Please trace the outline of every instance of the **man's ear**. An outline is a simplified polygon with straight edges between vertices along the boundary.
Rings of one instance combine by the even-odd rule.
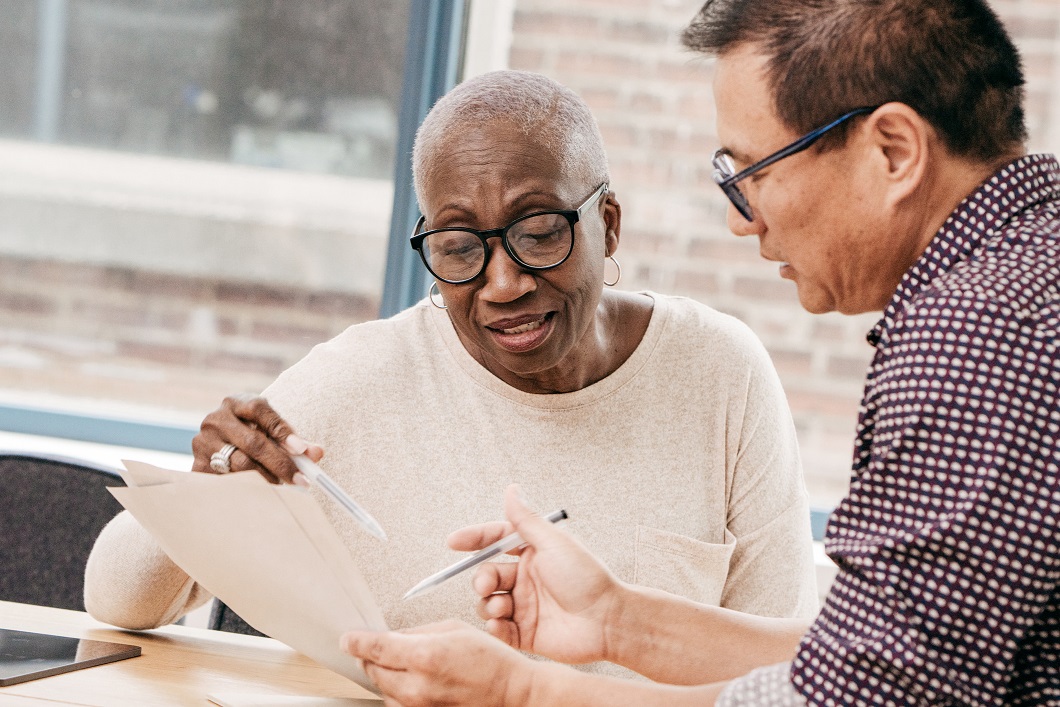
[[[868,129],[881,179],[886,189],[885,203],[889,206],[895,206],[902,202],[919,188],[927,173],[929,157],[935,132],[928,122],[910,107],[902,103],[892,102],[879,107],[869,118]]]
[[[605,257],[609,257],[615,253],[619,244],[621,228],[621,207],[614,192],[609,190],[604,197],[604,209],[603,213],[605,228]]]

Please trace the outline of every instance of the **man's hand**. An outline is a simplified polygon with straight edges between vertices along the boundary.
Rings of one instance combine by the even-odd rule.
[[[199,433],[191,440],[194,457],[193,472],[217,473],[210,468],[210,457],[228,443],[237,447],[229,459],[231,471],[256,470],[271,483],[296,483],[295,474],[299,473],[290,455],[304,454],[314,461],[319,461],[324,453],[321,447],[309,444],[296,435],[291,427],[268,403],[265,398],[254,396],[232,396],[224,399],[220,408],[211,413],[203,420]]]
[[[583,663],[606,659],[606,623],[622,590],[622,584],[573,537],[532,512],[520,501],[517,487],[512,486],[505,495],[505,511],[511,523],[493,523],[473,526],[454,532],[449,538],[449,546],[458,550],[477,550],[499,539],[514,529],[528,544],[519,553],[518,563],[487,563],[480,567],[473,581],[474,590],[481,598],[477,612],[486,622],[487,631],[511,646],[567,663]]]

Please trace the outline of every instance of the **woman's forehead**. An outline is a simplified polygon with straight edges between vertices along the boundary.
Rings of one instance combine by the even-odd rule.
[[[542,191],[562,196],[573,187],[571,176],[565,168],[562,156],[549,147],[519,132],[509,138],[501,131],[481,131],[469,134],[463,140],[450,139],[444,147],[440,146],[424,175],[423,191],[426,195],[433,196],[455,192],[464,193],[471,190],[495,193],[500,192]]]
[[[519,153],[534,154],[540,157],[550,157],[558,162],[562,145],[551,145],[538,132],[528,132],[512,121],[496,119],[492,121],[459,123],[455,125],[429,149],[427,155],[428,161],[447,158],[453,154],[471,151],[481,151],[486,154],[508,150]]]

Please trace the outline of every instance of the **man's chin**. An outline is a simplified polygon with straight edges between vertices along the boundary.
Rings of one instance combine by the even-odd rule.
[[[833,300],[827,297],[822,297],[820,292],[805,292],[801,286],[798,291],[799,302],[803,309],[812,314],[823,314],[833,312],[837,309]]]

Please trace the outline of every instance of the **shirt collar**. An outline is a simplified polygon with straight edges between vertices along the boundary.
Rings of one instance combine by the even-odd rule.
[[[933,281],[948,272],[978,249],[1002,226],[1023,210],[1047,200],[1060,198],[1060,164],[1053,155],[1027,155],[1005,165],[958,205],[914,264],[903,276],[882,317],[867,335],[868,342],[876,347],[886,330],[892,326],[898,313]]]

